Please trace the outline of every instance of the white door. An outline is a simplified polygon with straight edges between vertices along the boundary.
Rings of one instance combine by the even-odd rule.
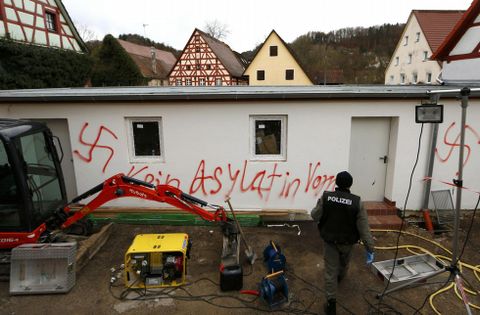
[[[388,160],[388,152],[390,133],[390,118],[352,118],[350,152],[349,169],[353,177],[353,185],[351,189],[352,193],[359,195],[365,201],[384,201],[384,196],[387,166]]]
[[[63,151],[64,155],[61,165],[65,183],[68,202],[72,199],[77,196],[76,180],[75,175],[72,152],[69,133],[68,122],[66,119],[31,119],[45,123],[51,130],[53,135],[58,137],[62,146]],[[57,151],[59,155],[59,159],[61,156],[61,151],[57,146]],[[55,145],[58,145],[57,141],[54,141]]]

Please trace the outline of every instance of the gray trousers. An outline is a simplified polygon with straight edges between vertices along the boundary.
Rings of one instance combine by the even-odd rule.
[[[336,294],[338,281],[344,278],[347,272],[352,250],[353,245],[341,245],[330,243],[324,242],[324,273],[325,291],[327,300],[330,299],[336,299]]]

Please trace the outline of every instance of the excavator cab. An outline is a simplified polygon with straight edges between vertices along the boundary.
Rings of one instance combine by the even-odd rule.
[[[51,132],[44,124],[24,120],[0,119],[0,232],[32,232],[48,219],[59,207],[63,207],[67,202],[66,192],[59,160]],[[9,242],[0,238],[0,242]]]

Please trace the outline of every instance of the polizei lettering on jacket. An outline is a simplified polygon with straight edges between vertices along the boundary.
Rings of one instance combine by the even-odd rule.
[[[352,205],[352,200],[350,199],[345,198],[341,198],[334,196],[328,196],[327,201],[331,201],[337,203],[348,205]]]

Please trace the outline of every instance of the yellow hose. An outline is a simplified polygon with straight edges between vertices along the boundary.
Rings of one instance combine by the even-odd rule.
[[[375,249],[384,250],[404,249],[418,256],[422,252],[431,256],[445,265],[447,265],[446,260],[451,262],[452,258],[447,256],[434,254],[428,250],[422,247],[414,245],[402,245],[398,246],[375,246]],[[423,240],[434,245],[448,253],[451,256],[452,252],[439,243],[429,239],[409,232],[387,229],[372,229],[372,232],[390,232],[399,233],[415,237]],[[459,299],[463,302],[462,298],[455,283],[453,282],[447,286],[438,290],[429,296],[429,304],[435,313],[441,315],[435,306],[433,302],[436,296],[449,290],[453,287],[455,293]],[[480,265],[475,266],[462,262],[459,259],[458,264],[459,271],[462,272],[462,267],[472,270],[478,281],[480,281]],[[478,295],[480,292],[476,292],[464,287],[465,292],[472,295]],[[480,306],[469,302],[468,304],[472,307],[480,310]]]

